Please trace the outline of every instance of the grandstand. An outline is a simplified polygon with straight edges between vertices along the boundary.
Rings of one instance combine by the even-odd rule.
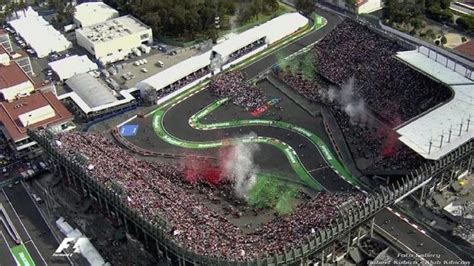
[[[48,130],[29,131],[30,135],[45,149],[51,160],[56,174],[64,179],[64,183],[85,197],[91,197],[94,207],[103,212],[111,221],[139,239],[154,254],[167,259],[168,265],[229,265],[286,265],[303,261],[327,247],[333,239],[345,237],[349,231],[348,239],[352,239],[351,231],[379,211],[428,182],[458,160],[472,157],[472,142],[466,144],[453,156],[443,157],[441,162],[425,165],[426,169],[418,168],[424,160],[398,142],[394,127],[407,125],[425,113],[451,99],[450,89],[444,83],[427,77],[394,56],[410,49],[381,36],[354,22],[345,20],[310,52],[319,61],[319,79],[310,80],[300,73],[281,71],[280,76],[293,89],[312,101],[325,104],[335,117],[353,150],[360,157],[369,154],[374,161],[372,165],[426,171],[413,177],[410,181],[369,197],[361,193],[321,193],[300,203],[291,214],[282,217],[276,216],[254,227],[234,222],[243,214],[232,204],[225,209],[206,203],[222,201],[219,195],[230,194],[225,185],[217,187],[199,183],[190,183],[186,178],[187,168],[138,159],[128,153],[111,140],[98,134],[74,132],[55,134]],[[158,97],[167,97],[192,86],[213,73],[211,54],[217,51],[230,56],[236,51],[251,54],[260,49],[264,38],[251,38],[238,49],[222,48],[189,59],[138,84],[136,90],[155,90],[159,92]],[[241,72],[217,74],[210,82],[209,91],[219,97],[227,97],[235,104],[249,111],[265,102],[263,93],[253,86],[244,83]],[[228,58],[223,60],[227,64],[237,63]],[[233,202],[234,197],[224,198]]]
[[[474,137],[473,121],[474,117],[474,74],[469,70],[462,66],[456,66],[455,62],[443,56],[430,51],[424,47],[420,47],[416,50],[397,53],[397,57],[404,62],[416,69],[449,86],[453,92],[453,97],[446,103],[435,107],[418,117],[402,125],[395,130],[400,135],[399,139],[408,146],[426,159],[437,160]]]
[[[77,132],[73,133],[53,135],[49,131],[41,130],[37,136],[48,139],[48,144],[40,140],[45,145],[50,145],[47,152],[53,152],[58,160],[65,159],[64,170],[61,164],[56,165],[55,171],[70,173],[68,169],[74,169],[82,173],[82,177],[65,174],[66,182],[85,195],[91,196],[101,208],[105,206],[106,214],[116,223],[121,223],[119,213],[109,211],[113,207],[101,202],[101,197],[106,197],[106,202],[113,200],[110,196],[115,195],[117,201],[113,204],[124,204],[120,207],[127,216],[142,219],[149,223],[144,228],[152,227],[160,231],[161,237],[178,245],[184,254],[191,251],[197,256],[204,256],[210,259],[233,261],[253,261],[264,256],[274,256],[284,253],[286,249],[298,248],[306,242],[308,236],[329,225],[339,216],[339,207],[351,202],[359,204],[365,202],[365,196],[361,193],[350,194],[338,193],[334,194],[322,193],[311,199],[303,202],[285,219],[275,217],[251,231],[246,227],[237,225],[219,211],[214,210],[193,192],[193,187],[184,177],[185,171],[175,166],[141,160],[135,158],[106,137],[98,134]],[[220,187],[209,187],[198,185],[197,188],[215,202]],[[103,192],[99,193],[86,187],[95,183]],[[230,194],[227,189],[224,194]]]
[[[158,98],[182,88],[190,88],[198,82],[231,66],[263,50],[272,44],[293,33],[308,24],[308,19],[298,13],[288,13],[275,18],[265,23],[233,36],[219,44],[215,45],[211,51],[193,57],[183,61],[149,78],[137,83],[136,87],[129,90],[130,93],[138,90],[143,91],[153,89],[159,92]]]
[[[373,170],[404,170],[413,169],[420,165],[424,159],[417,149],[409,149],[399,137],[395,128],[415,119],[420,115],[450,100],[452,92],[446,81],[424,74],[420,70],[400,61],[396,54],[400,56],[414,48],[380,34],[347,18],[309,52],[315,57],[316,70],[321,77],[317,79],[308,79],[304,69],[300,69],[296,74],[290,73],[291,67],[280,72],[280,77],[291,87],[310,100],[327,105],[341,128],[358,167],[368,173]],[[300,63],[288,63],[293,67]]]

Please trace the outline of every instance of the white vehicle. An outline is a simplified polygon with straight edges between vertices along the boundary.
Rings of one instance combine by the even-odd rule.
[[[145,63],[143,64],[146,64],[148,63],[147,59],[143,59],[141,60]]]
[[[71,24],[64,26],[64,32],[68,32],[73,30],[76,29],[76,25],[74,24]]]
[[[141,51],[136,48],[132,49],[133,53],[137,56],[140,57],[142,55]]]
[[[141,72],[145,73],[149,73],[148,72],[147,68],[143,68],[142,67]]]
[[[31,194],[31,195],[34,200],[38,203],[42,203],[43,201],[41,198],[34,193]]]
[[[156,61],[158,62],[156,63],[158,67],[162,68],[163,66],[164,68],[164,63],[163,62],[159,60],[160,61]]]
[[[143,43],[140,47],[140,49],[143,53],[147,54],[150,53],[151,49],[151,47],[147,46],[144,44]]]

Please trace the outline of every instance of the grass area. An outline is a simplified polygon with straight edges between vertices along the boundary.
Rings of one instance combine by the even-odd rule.
[[[259,174],[257,180],[255,184],[250,191],[248,201],[250,205],[261,209],[272,208],[278,213],[282,215],[286,214],[291,213],[295,205],[298,190],[295,186],[283,183],[277,179],[271,177],[264,174]]]

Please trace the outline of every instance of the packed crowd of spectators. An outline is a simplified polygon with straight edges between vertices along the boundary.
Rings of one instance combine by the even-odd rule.
[[[207,67],[199,70],[173,83],[158,91],[157,92],[157,99],[159,99],[183,87],[193,82],[210,73],[210,69]]]
[[[261,47],[265,44],[265,40],[263,39],[261,39],[244,47],[235,52],[232,53],[227,59],[225,63],[230,63],[235,60]]]
[[[212,80],[208,87],[211,93],[217,97],[228,98],[235,104],[244,108],[248,111],[251,111],[257,108],[262,106],[265,102],[266,98],[263,92],[259,87],[253,86],[245,82],[244,79],[243,73],[239,71],[233,71],[231,72],[227,72],[219,75]]]
[[[315,47],[312,51],[315,55],[318,73],[334,84],[343,87],[350,78],[354,77],[354,86],[352,90],[355,100],[361,100],[368,108],[362,119],[351,115],[347,112],[346,107],[336,100],[330,98],[330,89],[314,80],[306,78],[302,73],[285,70],[279,72],[279,76],[292,88],[311,101],[328,106],[338,123],[354,156],[366,161],[367,169],[388,170],[415,169],[423,163],[423,158],[400,142],[393,128],[403,122],[416,116],[450,97],[449,89],[407,66],[393,58],[394,54],[398,51],[405,50],[402,46],[393,41],[382,36],[351,20],[346,19],[321,41]]]
[[[384,124],[371,118],[360,121],[353,117],[350,117],[341,105],[334,101],[330,101],[327,96],[329,91],[323,88],[313,81],[303,78],[303,74],[294,74],[284,71],[279,73],[280,78],[291,88],[295,90],[309,100],[315,103],[322,104],[328,107],[336,120],[347,142],[352,153],[356,159],[360,158],[367,161],[365,169],[380,170],[390,170],[415,169],[423,163],[423,158],[407,147],[397,139],[396,134],[391,127]]]
[[[396,52],[408,49],[394,41],[385,37],[347,18],[322,40],[316,44],[313,50],[317,63],[318,72],[333,83],[341,85],[351,77],[355,77],[355,91],[371,109],[395,126],[416,116],[434,106],[450,98],[451,94],[449,88],[420,73],[394,58]]]
[[[61,153],[72,160],[79,154],[86,160],[81,164],[90,176],[107,188],[119,194],[123,202],[140,215],[147,221],[156,222],[158,216],[166,222],[166,230],[170,239],[177,242],[181,246],[198,254],[220,259],[235,260],[251,260],[259,256],[270,255],[282,252],[305,242],[308,236],[331,223],[338,215],[339,207],[346,203],[363,202],[366,198],[361,194],[339,194],[321,193],[295,208],[294,213],[284,216],[278,216],[268,223],[250,233],[244,233],[242,229],[228,221],[225,217],[206,206],[180,182],[175,181],[184,179],[182,171],[178,167],[152,162],[137,159],[118,146],[111,140],[101,135],[90,133],[69,132],[57,135],[54,144]]]

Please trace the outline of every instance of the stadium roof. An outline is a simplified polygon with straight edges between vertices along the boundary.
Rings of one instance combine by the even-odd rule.
[[[160,90],[169,85],[191,74],[196,71],[209,65],[211,52],[210,51],[199,55],[197,55],[190,58],[182,61],[142,81],[135,86],[139,89],[146,89],[150,87],[154,88],[156,90]]]
[[[223,57],[227,57],[234,52],[266,36],[266,42],[270,44],[298,30],[298,29],[307,25],[308,19],[300,14],[295,12],[296,13],[288,13],[277,17],[261,25],[252,28],[248,30],[230,37],[229,39],[213,47],[213,51],[219,54]]]
[[[474,81],[446,67],[445,65],[451,66],[451,64],[438,55],[438,60],[442,63],[437,63],[432,59],[421,53],[416,50],[412,51],[398,52],[397,57],[408,64],[416,68],[435,79],[446,84],[453,90],[454,96],[450,101],[427,112],[421,116],[399,127],[396,131],[400,135],[399,139],[408,146],[422,156],[427,159],[437,160],[464,143],[474,137]]]
[[[60,60],[54,61],[48,64],[57,75],[59,76],[60,80],[65,80],[77,74],[86,73],[92,70],[98,70],[98,64],[94,63],[85,55],[81,56],[73,55]]]
[[[50,25],[43,17],[33,14],[8,22],[25,41],[37,54],[41,58],[46,56],[52,52],[60,52],[68,49],[73,46],[67,39]]]
[[[110,103],[112,103],[118,100],[107,86],[99,81],[88,73],[82,73],[73,76],[66,81],[66,83],[89,107],[96,107]]]
[[[52,124],[58,124],[72,119],[72,115],[56,97],[52,92],[47,92],[37,91],[28,96],[19,98],[19,99],[13,102],[4,102],[0,103],[0,121],[3,125],[7,137],[16,141],[20,140],[26,137],[26,127],[21,123],[29,119],[22,117],[22,115],[31,113],[37,110],[42,110],[48,106],[54,110],[54,116],[45,116],[43,120],[38,117],[34,117],[34,123],[27,126],[35,128]]]
[[[74,18],[79,22],[81,27],[87,27],[94,24],[100,23],[115,17],[118,17],[119,12],[106,4],[102,2],[88,2],[77,5],[75,8]]]

